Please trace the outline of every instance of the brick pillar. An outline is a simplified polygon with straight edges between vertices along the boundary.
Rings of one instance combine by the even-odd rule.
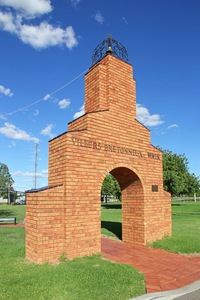
[[[118,115],[122,114],[124,112],[134,118],[136,117],[136,92],[135,81],[133,78],[133,68],[131,64],[126,63],[109,54],[105,57],[98,63],[92,67],[85,77],[85,112],[95,112],[108,109],[111,111],[116,111]]]
[[[64,234],[65,230],[64,221],[64,204],[63,200],[64,192],[63,186],[55,187],[36,192],[31,192],[27,193],[26,197],[27,201],[26,202],[27,206],[26,211],[26,257],[31,261],[39,263],[43,263],[44,261],[48,261],[53,263],[58,261],[64,252]]]

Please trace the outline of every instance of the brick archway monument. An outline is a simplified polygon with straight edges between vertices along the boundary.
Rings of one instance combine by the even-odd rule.
[[[49,172],[48,187],[37,190],[27,191],[26,238],[26,257],[31,261],[41,263],[47,261],[56,263],[63,254],[69,259],[101,252],[101,220],[100,197],[102,184],[106,175],[109,171],[119,182],[122,192],[122,209],[123,213],[122,240],[128,243],[146,244],[171,234],[171,196],[163,190],[162,153],[150,143],[150,131],[136,119],[136,89],[132,66],[128,61],[126,49],[119,43],[109,36],[106,40],[95,49],[92,59],[93,63],[85,77],[85,114],[68,124],[68,131],[50,141],[49,146]]]

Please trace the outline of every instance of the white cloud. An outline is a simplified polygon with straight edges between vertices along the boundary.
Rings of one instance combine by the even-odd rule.
[[[29,177],[33,178],[35,175],[35,173],[31,172],[15,171],[17,172],[14,172],[10,175],[17,177]],[[36,177],[39,178],[47,178],[48,176],[48,170],[44,170],[36,174]]]
[[[11,148],[16,146],[16,142],[15,141],[11,141],[10,146],[9,144],[9,148]]]
[[[54,126],[52,124],[48,124],[41,132],[42,135],[47,136],[52,139],[53,138],[55,137],[55,133],[54,135],[51,131],[52,130]]]
[[[64,100],[60,100],[58,103],[58,104],[60,108],[60,109],[64,109],[69,107],[71,102],[70,99],[62,99]]]
[[[10,7],[20,12],[23,12],[23,14],[35,16],[37,15],[41,15],[46,13],[50,13],[53,9],[53,8],[51,5],[51,1],[49,0],[16,0],[0,0],[0,5]]]
[[[173,124],[169,126],[168,125],[167,129],[175,128],[179,128],[180,127],[176,124]]]
[[[34,48],[37,49],[43,49],[52,46],[61,45],[61,46],[65,44],[69,50],[70,49],[71,49],[78,44],[73,28],[71,26],[67,27],[64,31],[62,28],[58,27],[54,27],[48,23],[46,22],[42,22],[39,26],[29,25],[21,25],[21,29],[18,35],[19,37],[24,43],[29,44]]]
[[[16,24],[14,22],[14,16],[10,13],[6,13],[0,12],[0,29],[5,30],[3,31],[7,31],[11,33],[15,33],[16,31]]]
[[[64,32],[63,33],[63,40],[65,41],[63,41],[66,45],[68,49],[72,49],[73,47],[78,45],[78,41],[76,37],[75,38],[75,33],[72,27],[73,26],[68,26]]]
[[[9,88],[5,88],[4,86],[0,85],[0,93],[1,93],[6,96],[11,96],[9,97],[13,96],[13,94]]]
[[[79,111],[74,114],[73,119],[77,119],[77,118],[82,116],[82,114],[83,116],[85,112],[84,109],[84,104],[80,109]]]
[[[6,122],[4,123],[4,127],[0,127],[0,133],[1,133],[7,137],[15,140],[32,141],[35,143],[39,143],[39,139],[35,137],[30,136],[30,135],[23,130],[22,130],[18,128],[14,125],[10,123]]]
[[[127,25],[128,25],[128,22],[125,17],[122,17],[122,21]]]
[[[139,104],[137,104],[136,111],[138,121],[142,123],[143,125],[151,127],[157,126],[164,123],[164,121],[162,121],[160,116],[159,114],[155,114],[151,115],[150,114],[147,108],[146,108]]]
[[[7,118],[5,117],[6,116],[0,115],[0,119],[5,120],[7,120]]]
[[[73,6],[77,6],[81,0],[71,0],[71,3]]]
[[[46,94],[44,98],[45,101],[49,99],[51,96],[48,94]]]
[[[42,186],[46,186],[47,184],[48,172],[48,168],[47,170],[43,170],[36,173],[36,175],[34,171],[30,172],[26,171],[26,172],[18,170],[19,171],[11,172],[11,174],[15,182],[13,186],[16,189],[14,190],[22,191],[29,190],[36,187],[34,187],[35,180],[35,176],[36,176],[37,184],[38,185],[39,181],[38,183],[39,178],[43,183],[42,182]]]
[[[39,115],[39,111],[40,110],[36,109],[34,114],[35,116]]]
[[[103,24],[104,20],[104,17],[100,14],[102,13],[96,13],[95,17],[94,17],[97,22],[101,24]]]
[[[44,170],[42,170],[41,173],[44,177],[47,177],[48,175],[48,169]]]
[[[70,25],[64,29],[59,26],[57,26],[50,24],[46,21],[42,21],[39,25],[31,24],[30,21],[30,17],[35,19],[37,15],[42,15],[51,12],[52,8],[49,1],[45,0],[17,0],[0,0],[0,4],[11,7],[17,11],[4,12],[0,12],[0,29],[15,34],[23,43],[31,45],[34,49],[44,49],[53,46],[65,46],[70,50],[74,47],[78,45],[78,41],[75,35],[74,29]]]

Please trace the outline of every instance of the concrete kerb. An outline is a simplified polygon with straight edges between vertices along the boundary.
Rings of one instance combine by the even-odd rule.
[[[147,294],[134,298],[129,299],[132,300],[153,300],[157,299],[168,300],[178,299],[182,300],[191,299],[200,299],[200,298],[192,298],[192,293],[197,293],[200,297],[200,280],[193,283],[182,288],[181,288],[174,290],[163,292],[159,292]],[[188,298],[187,299],[187,294],[190,297]]]

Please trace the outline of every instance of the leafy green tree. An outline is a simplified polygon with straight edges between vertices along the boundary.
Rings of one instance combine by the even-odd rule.
[[[160,148],[163,154],[163,171],[164,189],[169,192],[170,192],[172,196],[181,196],[183,195],[192,196],[196,193],[198,193],[200,189],[200,185],[199,178],[194,175],[189,173],[188,164],[188,160],[185,156],[184,154],[175,154],[168,150],[163,150]]]
[[[12,186],[14,182],[14,181],[11,176],[9,172],[8,166],[6,164],[0,163],[0,196],[4,198],[7,198],[8,196],[8,192],[9,190],[13,190]]]
[[[188,174],[187,183],[187,190],[186,195],[191,196],[200,196],[200,182],[199,177],[197,177],[193,172],[192,174]]]
[[[121,190],[119,184],[115,178],[109,173],[105,178],[103,182],[101,191],[101,195],[111,195],[115,197],[120,200],[121,194]]]

